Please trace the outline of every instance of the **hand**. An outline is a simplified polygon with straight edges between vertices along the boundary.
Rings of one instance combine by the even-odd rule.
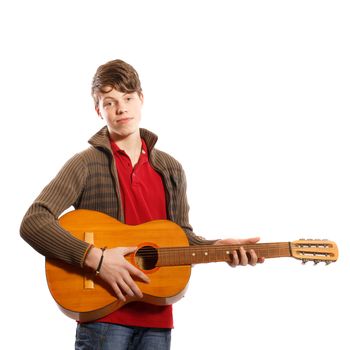
[[[244,249],[243,245],[250,244],[255,244],[260,240],[259,236],[254,238],[242,239],[225,239],[219,240],[213,244],[218,245],[242,245],[239,250],[239,255],[237,250],[233,250],[232,255],[232,261],[228,263],[231,267],[235,267],[239,265],[245,266],[248,264],[254,266],[258,263],[264,263],[264,257],[258,257],[253,249],[248,252]]]
[[[147,283],[151,280],[140,270],[127,261],[124,256],[137,250],[137,247],[119,247],[105,250],[103,261],[100,271],[99,276],[112,287],[118,299],[122,301],[126,301],[125,295],[132,297],[137,296],[139,299],[143,297],[141,290],[134,281],[135,278]],[[102,254],[101,249],[93,247],[88,254],[85,261],[85,265],[96,270],[98,264]]]

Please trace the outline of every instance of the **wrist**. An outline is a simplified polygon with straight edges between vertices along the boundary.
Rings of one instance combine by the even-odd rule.
[[[104,257],[104,253],[106,249],[106,247],[105,247],[101,249],[101,256],[97,267],[95,271],[95,275],[97,276],[101,273],[100,272],[102,265]]]
[[[100,248],[97,248],[93,246],[88,252],[87,254],[84,262],[84,266],[96,271],[97,268],[101,257],[101,253],[102,253]]]

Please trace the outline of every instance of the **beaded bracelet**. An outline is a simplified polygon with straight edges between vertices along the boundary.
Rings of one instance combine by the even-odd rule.
[[[101,247],[102,252],[99,263],[95,272],[95,275],[98,276],[100,272],[100,268],[101,269],[104,256],[104,251],[105,251],[107,247],[103,247],[102,249]]]

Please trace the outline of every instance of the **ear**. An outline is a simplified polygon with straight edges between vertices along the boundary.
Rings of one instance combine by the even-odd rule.
[[[141,101],[141,102],[143,106],[144,100],[144,96],[142,92],[140,92],[139,97]]]
[[[95,110],[98,116],[102,119],[103,119],[103,117],[101,113],[100,114],[100,110],[98,106],[97,107],[96,105]]]

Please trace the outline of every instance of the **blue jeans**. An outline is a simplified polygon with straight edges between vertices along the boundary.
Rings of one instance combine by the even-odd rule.
[[[166,329],[131,327],[106,323],[95,323],[77,324],[75,350],[170,350],[171,334],[171,329]]]

